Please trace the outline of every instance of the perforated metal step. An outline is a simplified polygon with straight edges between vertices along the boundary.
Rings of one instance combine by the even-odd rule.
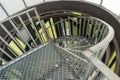
[[[61,54],[55,46],[51,43],[44,47],[34,52],[27,56],[22,59],[21,59],[13,64],[7,67],[1,71],[0,72],[0,79],[3,80],[75,80],[80,79],[78,75],[75,73],[74,69],[70,66],[66,60]]]

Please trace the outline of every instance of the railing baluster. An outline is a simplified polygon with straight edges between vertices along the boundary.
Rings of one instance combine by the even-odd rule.
[[[69,18],[68,20],[69,26],[68,31],[69,29],[69,35],[71,35],[71,22]]]
[[[46,36],[47,40],[51,37],[48,35],[48,33],[47,28],[46,28],[44,20],[41,20],[42,25],[42,29],[45,29],[43,30],[47,37]],[[40,17],[39,16],[39,18],[40,18]]]
[[[46,30],[46,28],[44,22],[45,21],[40,20],[40,17],[36,9],[34,10],[37,17],[42,29],[44,32],[45,36],[47,39],[48,41],[49,37],[48,34]]]
[[[37,44],[31,34],[27,28],[27,27],[19,15],[18,17],[20,21],[23,25],[24,28],[32,40],[35,45],[36,47],[37,45]]]
[[[82,25],[83,29],[82,32],[82,36],[84,36],[85,28],[86,18],[84,16],[83,21],[83,27]]]
[[[102,36],[104,28],[105,28],[105,25],[102,25],[102,30],[101,28],[100,33],[98,37],[98,42],[99,42]]]
[[[69,33],[69,20],[67,19],[65,24],[66,26],[66,34],[68,37]]]
[[[104,30],[101,40],[103,40],[104,36],[105,37],[108,30],[107,26]]]
[[[45,37],[43,36],[43,32],[40,33],[43,43],[44,41],[45,43]]]
[[[8,62],[0,57],[0,60],[3,62],[7,63]]]
[[[94,27],[93,19],[91,19],[90,22],[91,26],[89,36],[88,38],[91,39],[92,39],[92,38]]]
[[[9,20],[13,27],[17,32],[21,39],[25,42],[27,46],[31,49],[31,47],[28,43],[22,36],[19,30],[16,25],[11,21],[13,20]]]
[[[0,39],[12,50],[13,50],[17,57],[18,55],[19,57],[19,53],[13,48],[8,44],[10,43],[7,43],[0,35]]]
[[[96,37],[95,33],[96,35],[96,30],[98,26],[96,23],[99,21],[95,21],[94,23],[93,21],[92,27],[94,24],[94,28],[93,29],[91,41],[93,41],[95,37],[94,38],[94,34]]]
[[[65,21],[61,18],[60,19],[61,26],[60,26],[62,30],[62,36],[65,36],[64,24],[63,22]]]
[[[0,51],[1,51],[11,59],[13,60],[14,58],[9,55],[9,53],[8,53],[3,49],[0,47]]]
[[[81,18],[79,18],[79,25],[80,23],[79,28],[79,36],[83,35],[80,33],[82,33],[81,22]]]
[[[58,29],[59,37],[61,37],[60,28],[59,23],[57,23],[56,26]]]
[[[87,17],[86,21],[87,20],[86,32],[85,37],[86,37],[86,39],[89,34],[88,32],[90,32],[88,30],[90,26],[89,25],[89,19]]]
[[[71,18],[71,35],[74,35],[73,29],[74,31],[74,23],[72,19],[74,18]]]
[[[19,48],[20,46],[20,48],[25,54],[26,52],[24,49],[18,42],[12,35],[6,28],[3,24],[0,24],[1,28],[3,28],[5,31],[12,39],[17,45]]]
[[[77,32],[77,36],[79,36],[79,26],[80,26],[79,22],[79,18],[77,18],[76,22]]]
[[[49,22],[50,26],[52,33],[52,34],[55,40],[55,32],[56,34],[55,29],[54,27],[56,26],[53,24],[52,25],[49,19]],[[53,29],[54,29],[54,30],[53,31]]]
[[[98,26],[97,32],[98,31],[96,36],[95,37],[95,41],[99,42],[98,41],[98,39],[101,29],[100,31],[102,23],[99,23]]]
[[[35,30],[35,32],[36,32],[40,42],[43,43],[39,33],[36,28],[36,27],[33,22],[32,18],[30,16],[28,12],[27,15],[29,19],[29,20],[33,26]]]

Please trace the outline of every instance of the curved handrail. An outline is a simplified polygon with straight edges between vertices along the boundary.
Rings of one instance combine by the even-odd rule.
[[[113,38],[115,33],[114,32],[113,28],[107,23],[99,19],[94,17],[94,19],[98,20],[103,23],[107,26],[109,30],[107,31],[109,31],[107,36],[99,43],[89,48],[93,53],[97,52],[103,48],[103,47],[108,46],[108,45],[111,41]]]

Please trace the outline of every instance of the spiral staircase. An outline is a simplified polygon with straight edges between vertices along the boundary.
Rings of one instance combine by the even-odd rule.
[[[0,22],[0,76],[0,80],[120,80],[119,75],[119,62],[120,64],[119,57],[119,42],[117,42],[119,39],[119,34],[115,34],[119,32],[118,27],[119,23],[114,17],[113,15],[108,12],[103,8],[83,1],[56,1],[52,2],[48,2],[29,7],[22,11],[15,14]],[[116,62],[115,73],[110,70],[110,68],[114,61]],[[110,60],[113,54],[117,54],[110,64]],[[95,9],[96,13],[92,11]]]

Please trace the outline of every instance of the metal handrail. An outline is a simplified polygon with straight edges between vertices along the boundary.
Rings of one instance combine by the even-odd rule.
[[[97,20],[98,20],[103,23],[107,26],[109,30],[108,31],[108,35],[99,43],[89,48],[93,53],[97,52],[103,48],[107,46],[108,46],[108,45],[111,41],[113,38],[115,33],[114,32],[113,28],[107,23],[97,18],[93,18]]]
[[[89,62],[93,64],[91,65],[94,65],[98,70],[99,68],[100,72],[101,72],[108,78],[106,79],[113,80],[120,80],[120,78],[107,67],[102,61],[90,54],[93,54],[89,51],[83,51],[82,54],[89,60],[87,61],[91,61]],[[71,51],[69,51],[65,49],[60,46],[56,45],[59,49],[71,55],[72,56],[73,56],[78,59],[81,60],[81,58],[75,54],[70,52]],[[86,79],[85,80],[88,78],[86,76]],[[79,51],[75,51],[78,52],[79,52]],[[80,52],[80,53],[81,53],[82,52]]]

